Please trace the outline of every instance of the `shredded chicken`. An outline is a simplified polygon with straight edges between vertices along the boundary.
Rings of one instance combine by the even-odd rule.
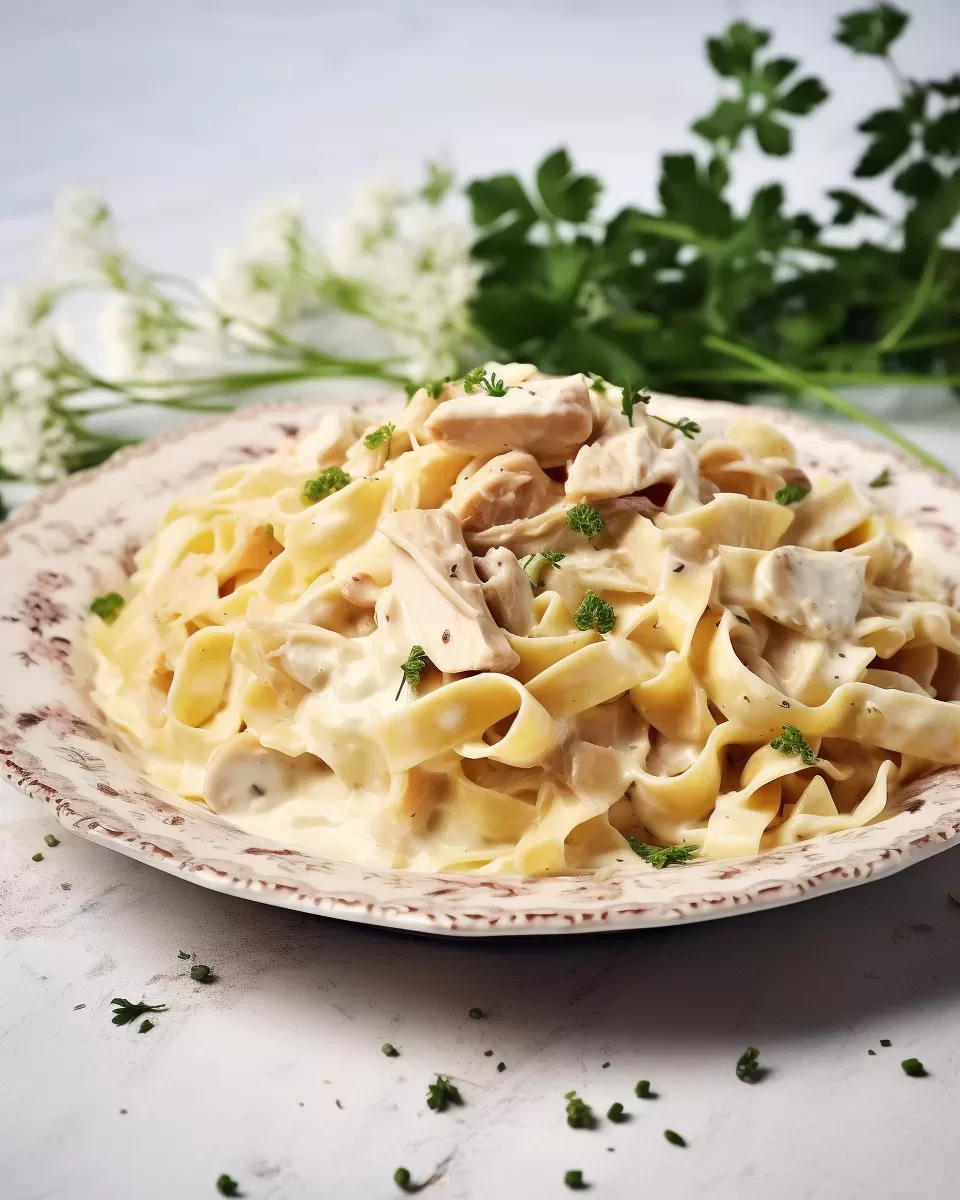
[[[428,657],[440,671],[452,674],[467,671],[510,671],[520,660],[489,612],[473,562],[455,515],[447,510],[410,510],[388,514],[381,519],[380,529],[394,545],[393,585]]]
[[[563,497],[563,487],[544,473],[532,455],[521,451],[514,451],[495,457],[455,487],[447,506],[458,516],[465,531],[481,530],[540,514]]]
[[[521,567],[515,554],[510,550],[503,547],[489,549],[485,556],[474,560],[478,575],[483,580],[482,591],[491,613],[501,628],[518,635],[527,636],[535,623],[533,603],[533,592],[530,579]]]
[[[593,414],[588,391],[581,375],[562,378],[530,380],[522,386],[510,388],[503,397],[491,396],[484,392],[459,396],[441,403],[424,423],[424,433],[430,439],[451,449],[484,456],[500,454],[510,450],[526,450],[544,467],[563,465],[592,433]]]
[[[342,586],[341,593],[344,599],[354,606],[366,609],[374,609],[383,589],[377,583],[372,576],[366,573],[360,572],[350,576]]]
[[[242,732],[215,750],[209,759],[204,778],[204,798],[211,809],[219,813],[241,810],[250,811],[273,806],[289,796],[294,780],[296,760],[275,750],[262,746],[255,734]]]
[[[773,549],[759,560],[754,579],[754,601],[757,608],[778,623],[816,637],[834,636],[847,630],[854,623],[862,601],[866,561],[864,557],[829,551],[815,551],[796,546],[784,546]]]
[[[567,497],[575,501],[609,499],[630,495],[659,482],[682,483],[688,494],[695,498],[699,498],[699,472],[696,456],[684,445],[679,443],[668,448],[658,446],[645,427],[633,427],[581,448],[568,471],[565,489]]]

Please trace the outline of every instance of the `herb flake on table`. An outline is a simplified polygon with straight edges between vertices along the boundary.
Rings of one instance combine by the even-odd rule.
[[[563,1180],[566,1187],[572,1190],[586,1190],[590,1185],[584,1180],[582,1170],[573,1169],[565,1172]]]
[[[819,760],[817,755],[813,752],[800,729],[792,725],[782,725],[782,734],[776,737],[769,743],[770,747],[787,756],[798,755],[805,766],[815,766]]]
[[[880,1039],[879,1043],[881,1047],[888,1048],[892,1046],[892,1041],[889,1039]]]
[[[758,1081],[761,1077],[759,1065],[759,1050],[755,1047],[748,1047],[737,1061],[735,1069],[736,1077],[743,1082],[753,1083]]]
[[[143,1002],[135,1003],[123,998],[116,997],[111,1000],[111,1004],[115,1006],[112,1023],[116,1025],[128,1025],[147,1013],[167,1011],[166,1004],[153,1005]]]
[[[44,856],[41,852],[37,852],[30,857],[33,862],[40,862],[44,860]]]
[[[616,613],[613,607],[592,589],[588,589],[574,616],[574,623],[577,629],[584,631],[592,629],[601,634],[611,633],[616,623]]]
[[[60,844],[60,839],[51,833],[45,835],[43,840],[48,847],[53,848]]]
[[[497,1070],[499,1074],[506,1070],[506,1066],[505,1062],[501,1061],[497,1065]]]
[[[610,1107],[607,1113],[607,1119],[614,1123],[624,1123],[630,1119],[630,1114],[625,1112],[623,1104],[619,1102],[615,1102]]]
[[[218,977],[209,966],[202,964],[194,964],[190,969],[189,974],[192,980],[203,983],[208,984],[215,982]]]
[[[596,1125],[596,1119],[591,1106],[578,1096],[576,1091],[572,1090],[565,1094],[566,1103],[566,1119],[569,1126],[576,1129],[594,1129]]]
[[[384,1043],[381,1047],[382,1054],[388,1057],[399,1057],[400,1052],[390,1043]]]
[[[240,1195],[238,1182],[228,1175],[224,1173],[219,1176],[216,1182],[216,1189],[221,1195],[229,1197],[239,1197]]]
[[[878,489],[887,487],[892,484],[892,475],[889,467],[885,467],[873,480],[870,481],[868,486],[873,489]]]
[[[636,1096],[643,1099],[652,1099],[657,1097],[651,1090],[650,1080],[641,1080],[636,1083],[634,1091]]]
[[[664,1130],[664,1138],[673,1145],[680,1147],[686,1147],[687,1143],[683,1136],[671,1129]]]
[[[392,423],[385,423],[364,436],[363,441],[364,447],[371,450],[379,447],[385,443],[389,442],[395,432],[396,426]]]
[[[921,1061],[914,1057],[906,1059],[901,1062],[901,1067],[905,1074],[911,1077],[922,1077],[928,1075]]]
[[[478,1007],[473,1007],[468,1010],[468,1017],[475,1020],[485,1019],[487,1015],[483,1010]]]
[[[191,956],[188,952],[182,951],[178,951],[178,958],[182,960],[189,960]]]
[[[118,592],[110,592],[94,599],[89,606],[91,612],[107,623],[111,623],[117,616],[125,603],[124,599]]]
[[[597,537],[605,531],[605,522],[599,511],[592,505],[581,503],[570,508],[566,514],[566,524],[574,532],[582,533],[589,538]]]
[[[463,1105],[464,1102],[457,1086],[453,1084],[448,1076],[437,1074],[435,1082],[428,1085],[427,1107],[436,1112],[444,1112],[450,1104]]]
[[[306,481],[303,487],[302,494],[304,499],[312,503],[323,499],[347,486],[351,481],[351,476],[339,466],[333,466],[325,467],[316,478]]]
[[[662,869],[670,866],[691,862],[697,855],[699,847],[682,845],[663,847],[644,843],[640,839],[627,834],[626,839],[634,853],[654,869]]]
[[[406,1168],[402,1166],[396,1169],[393,1176],[393,1180],[396,1186],[406,1193],[414,1193],[421,1190],[421,1186],[412,1182],[412,1177],[410,1171]]]
[[[138,1033],[146,1033],[155,1028],[155,1024],[148,1019],[144,1019],[141,1023],[138,1029]]]

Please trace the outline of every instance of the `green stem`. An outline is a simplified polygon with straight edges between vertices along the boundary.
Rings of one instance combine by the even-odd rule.
[[[898,343],[899,351],[906,351],[956,343],[960,340],[960,330],[949,330],[916,335],[911,338],[905,338]]]
[[[877,349],[881,352],[888,352],[894,349],[920,316],[930,296],[934,282],[940,246],[935,245],[928,257],[920,280],[913,292],[900,317],[877,344]]]
[[[849,400],[828,388],[814,382],[790,368],[781,365],[750,349],[728,341],[715,335],[708,335],[704,340],[705,346],[729,357],[738,359],[766,372],[769,378],[792,390],[812,395],[829,407],[846,417],[875,431],[910,453],[925,465],[946,474],[951,473],[945,465],[888,424]]]
[[[805,371],[802,376],[810,382],[832,387],[855,386],[859,387],[874,386],[931,387],[960,385],[960,374],[935,375],[885,374],[863,372],[839,372]],[[768,372],[757,370],[741,370],[721,368],[676,372],[675,377],[684,381],[703,382],[735,382],[746,383],[769,382]]]

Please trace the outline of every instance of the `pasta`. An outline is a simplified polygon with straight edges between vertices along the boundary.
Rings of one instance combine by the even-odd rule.
[[[544,377],[532,365],[490,364],[462,380],[420,390],[395,420],[375,428],[336,413],[265,461],[228,470],[204,494],[179,500],[139,556],[124,607],[112,622],[92,617],[89,634],[96,661],[94,696],[120,742],[152,780],[256,834],[336,857],[399,868],[525,875],[649,869],[633,849],[676,846],[709,859],[741,856],[873,822],[884,814],[898,785],[940,765],[960,762],[960,618],[930,564],[912,552],[884,496],[845,480],[807,478],[788,439],[745,413],[720,431],[667,420],[599,379]]]

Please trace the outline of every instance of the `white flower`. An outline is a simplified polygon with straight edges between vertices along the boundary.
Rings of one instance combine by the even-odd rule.
[[[65,420],[49,408],[49,389],[44,379],[38,376],[32,381],[25,377],[25,367],[18,374],[16,394],[0,395],[0,468],[18,478],[39,483],[49,482],[65,474],[64,455],[74,446],[74,439]]]
[[[105,370],[108,378],[125,380],[140,379],[152,380],[169,378],[173,375],[174,355],[185,335],[193,331],[195,327],[187,314],[168,297],[155,289],[149,288],[137,294],[113,292],[108,295],[100,311],[98,326],[102,341]]]
[[[105,202],[91,193],[77,189],[65,189],[58,198],[55,207],[53,226],[41,256],[40,278],[50,285],[102,287],[107,286],[124,290],[138,286],[144,274],[131,260],[121,244],[111,210]]]

